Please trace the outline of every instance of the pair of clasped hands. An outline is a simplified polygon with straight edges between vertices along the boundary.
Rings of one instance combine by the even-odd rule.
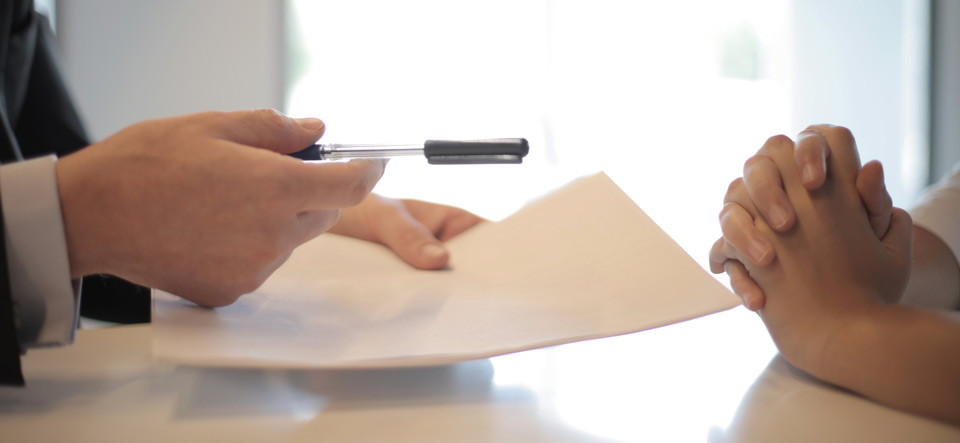
[[[72,278],[101,273],[113,274],[142,285],[168,291],[205,306],[225,306],[259,287],[289,256],[297,246],[327,231],[384,244],[412,266],[422,269],[444,268],[450,256],[442,243],[482,221],[479,217],[457,208],[412,200],[393,200],[369,193],[384,173],[385,160],[357,160],[339,163],[308,163],[282,154],[298,151],[318,141],[326,125],[319,119],[293,119],[271,109],[234,112],[210,112],[142,122],[131,126],[106,139],[58,160],[56,170]]]
[[[861,165],[853,135],[846,128],[824,125],[808,127],[793,140],[784,136],[771,137],[745,164],[743,176],[730,184],[719,218],[723,235],[710,250],[711,271],[728,273],[732,287],[747,308],[758,312],[783,357],[797,367],[821,379],[891,407],[960,425],[960,322],[940,310],[903,303],[900,297],[922,295],[927,302],[943,294],[956,300],[957,263],[944,243],[924,228],[913,226],[910,215],[894,206],[885,188],[881,163],[874,161]],[[954,301],[945,308],[956,309]]]
[[[727,272],[732,288],[749,310],[759,311],[780,349],[819,348],[843,321],[842,317],[866,310],[869,306],[898,301],[910,277],[912,221],[905,211],[894,207],[885,187],[882,166],[877,160],[861,165],[853,135],[846,128],[826,125],[808,127],[794,141],[784,135],[769,138],[758,153],[746,161],[742,178],[735,179],[729,186],[719,218],[723,235],[710,250],[710,268],[714,273]],[[811,341],[811,335],[823,337]]]

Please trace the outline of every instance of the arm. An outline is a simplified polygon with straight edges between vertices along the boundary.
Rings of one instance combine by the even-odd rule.
[[[889,228],[882,241],[876,237],[856,186],[859,165],[852,136],[844,128],[835,128],[822,136],[834,149],[828,164],[829,172],[821,188],[811,192],[804,188],[791,155],[791,144],[785,137],[772,139],[760,151],[773,160],[783,178],[783,187],[796,213],[796,224],[784,233],[777,232],[765,222],[742,187],[732,189],[727,198],[755,217],[757,230],[769,239],[776,252],[776,260],[765,266],[746,265],[747,270],[766,295],[766,303],[759,312],[771,335],[786,359],[796,366],[824,380],[852,390],[883,404],[955,423],[960,421],[960,324],[936,312],[889,304],[888,300],[896,300],[906,287],[910,274],[912,221],[905,211],[893,209]]]
[[[960,266],[958,266],[956,257],[941,238],[926,228],[914,224],[913,231],[913,244],[912,271],[911,278],[905,291],[899,302],[904,305],[923,309],[953,311],[960,309]]]
[[[853,315],[839,331],[820,359],[810,363],[808,371],[817,377],[859,393],[878,402],[892,407],[960,425],[960,326],[960,322],[943,313],[899,305],[880,305]]]
[[[912,306],[934,309],[955,310],[960,308],[960,267],[957,263],[957,258],[960,253],[960,164],[953,172],[925,191],[920,201],[911,211],[914,221],[914,235],[915,251],[914,258],[915,274],[901,302]]]

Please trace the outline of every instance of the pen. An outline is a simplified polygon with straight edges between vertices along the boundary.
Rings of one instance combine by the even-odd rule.
[[[317,144],[288,155],[307,161],[337,160],[363,158],[387,158],[405,156],[425,156],[430,164],[519,164],[529,151],[527,140],[522,138],[507,138],[501,139],[473,140],[469,141],[429,140],[421,144]]]

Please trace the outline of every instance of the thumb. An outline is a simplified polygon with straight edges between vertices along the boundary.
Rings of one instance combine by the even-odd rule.
[[[323,135],[325,128],[324,122],[315,118],[294,119],[272,109],[253,110],[222,113],[217,122],[221,131],[221,138],[233,142],[249,146],[265,149],[284,154],[300,151],[308,147],[314,143]]]
[[[388,247],[403,260],[412,266],[419,269],[438,269],[446,266],[449,259],[449,252],[441,241],[437,239],[431,231],[417,220],[401,206],[398,211],[391,211],[376,219],[374,229],[379,241]]]
[[[907,262],[911,261],[912,253],[912,218],[905,210],[893,207],[892,209],[889,228],[886,234],[880,241],[886,249],[898,255],[902,255]]]
[[[882,164],[875,160],[865,164],[856,177],[856,186],[869,217],[870,224],[878,238],[884,238],[891,223],[892,200],[885,186]]]
[[[892,267],[888,268],[885,278],[880,279],[886,287],[882,292],[894,297],[884,297],[887,302],[896,303],[902,295],[909,281],[912,270],[912,234],[913,228],[911,216],[905,211],[899,208],[893,208],[888,232],[881,240],[881,245],[890,256]],[[897,289],[893,292],[887,292],[893,288]]]

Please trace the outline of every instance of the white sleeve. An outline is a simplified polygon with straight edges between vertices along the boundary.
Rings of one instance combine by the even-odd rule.
[[[80,280],[71,281],[66,240],[55,169],[56,157],[52,155],[27,161],[0,165],[0,199],[2,205],[10,283],[19,341],[22,348],[72,344],[78,320]]]
[[[960,263],[960,164],[958,164],[951,173],[926,190],[922,196],[920,202],[910,211],[914,224],[923,227],[940,238],[950,249]]]

